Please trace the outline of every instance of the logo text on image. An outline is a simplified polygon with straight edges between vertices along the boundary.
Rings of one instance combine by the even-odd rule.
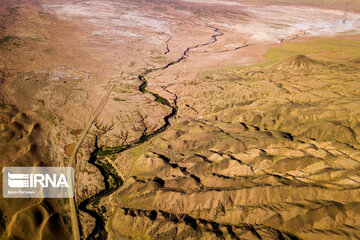
[[[74,174],[73,168],[69,167],[7,167],[3,169],[3,194],[4,198],[73,198],[74,185],[73,182],[74,177],[73,172]]]

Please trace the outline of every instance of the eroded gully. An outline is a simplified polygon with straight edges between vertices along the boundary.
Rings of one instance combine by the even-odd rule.
[[[158,129],[150,133],[145,133],[137,140],[128,144],[114,147],[98,146],[97,137],[95,140],[95,149],[91,154],[88,162],[96,167],[101,173],[103,177],[105,185],[105,188],[95,195],[82,201],[78,206],[79,210],[87,213],[95,219],[95,226],[93,230],[86,239],[106,239],[107,235],[105,228],[105,221],[99,212],[93,209],[88,208],[88,206],[95,203],[99,203],[100,200],[116,191],[122,184],[123,180],[107,165],[102,164],[98,161],[109,155],[116,154],[137,146],[147,141],[151,138],[165,131],[170,125],[170,119],[176,115],[177,111],[177,105],[176,101],[177,97],[175,94],[175,100],[172,105],[167,99],[162,97],[158,94],[150,91],[146,89],[148,84],[145,78],[150,73],[164,70],[184,60],[189,57],[189,52],[193,49],[213,44],[217,41],[217,37],[224,35],[217,28],[211,27],[214,30],[215,34],[211,36],[211,40],[208,42],[189,47],[184,51],[182,56],[176,60],[169,63],[161,67],[150,69],[147,70],[138,76],[141,83],[138,89],[142,93],[149,93],[154,96],[156,101],[171,108],[171,113],[164,117],[164,124]],[[168,43],[169,39],[166,43],[167,49],[167,53],[169,52]],[[109,182],[109,179],[113,179],[112,183]]]

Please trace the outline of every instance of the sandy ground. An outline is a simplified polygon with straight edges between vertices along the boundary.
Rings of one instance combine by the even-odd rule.
[[[1,147],[0,153],[2,166],[24,164],[15,160],[34,145],[38,148],[25,164],[34,165],[66,166],[81,133],[110,83],[114,86],[107,103],[87,137],[77,157],[76,172],[76,202],[80,203],[104,189],[106,185],[100,171],[88,161],[95,147],[120,148],[160,129],[167,122],[164,118],[177,108],[177,115],[170,119],[170,128],[142,144],[121,153],[99,157],[98,161],[125,182],[119,189],[88,207],[103,215],[107,239],[133,238],[138,239],[326,239],[358,239],[359,224],[356,219],[358,203],[359,119],[358,106],[358,36],[360,29],[360,6],[354,1],[321,3],[317,1],[254,1],[189,0],[167,1],[128,1],[124,0],[70,1],[55,0],[5,2],[1,3],[0,39]],[[1,206],[1,236],[25,239],[26,232],[36,230],[31,239],[39,239],[54,228],[68,238],[71,233],[67,203],[38,201],[34,208],[27,208],[23,203],[1,199],[5,206],[13,206],[11,211]],[[96,220],[87,213],[78,211],[83,239],[101,233],[93,232]],[[27,128],[35,123],[42,127],[39,134],[24,141],[11,140],[12,152],[7,150],[9,136],[32,134]],[[180,59],[178,63],[146,75],[147,85],[146,92],[139,91],[140,81],[138,76],[148,70],[162,67]],[[27,115],[26,120],[12,120],[19,112]],[[32,228],[22,229],[21,225],[30,220]],[[166,99],[169,105],[156,98],[154,93]],[[31,221],[37,213],[43,221]],[[50,224],[60,221],[59,228]],[[18,128],[9,123],[16,121]],[[187,57],[181,60],[188,48]],[[53,210],[48,205],[58,205]],[[52,221],[53,215],[61,217]],[[211,39],[217,33],[216,42]]]

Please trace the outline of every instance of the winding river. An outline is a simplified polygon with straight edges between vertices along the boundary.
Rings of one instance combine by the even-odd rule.
[[[102,198],[114,193],[123,184],[123,180],[118,176],[106,165],[100,164],[98,160],[107,155],[116,154],[137,146],[147,141],[151,138],[165,131],[170,125],[170,119],[174,117],[177,113],[177,108],[176,101],[177,97],[175,94],[175,100],[172,105],[167,99],[162,97],[158,94],[147,90],[147,80],[144,78],[149,74],[153,72],[165,70],[169,67],[178,63],[189,57],[189,52],[193,49],[213,44],[217,41],[217,37],[224,35],[218,28],[211,27],[215,33],[208,42],[189,47],[185,50],[180,58],[165,65],[160,67],[147,70],[138,76],[141,83],[138,89],[142,93],[149,93],[154,96],[156,101],[171,108],[172,112],[164,117],[165,124],[156,130],[150,133],[145,133],[137,140],[126,145],[111,147],[98,147],[97,138],[95,140],[95,149],[91,154],[88,162],[96,167],[101,173],[103,177],[105,185],[105,188],[95,195],[82,201],[78,206],[78,210],[85,212],[92,216],[96,221],[95,227],[87,239],[107,239],[107,233],[105,229],[105,221],[99,212],[88,208],[89,205],[99,202]],[[166,41],[167,53],[170,52],[168,45],[170,39]],[[113,179],[115,184],[109,184],[109,178]]]

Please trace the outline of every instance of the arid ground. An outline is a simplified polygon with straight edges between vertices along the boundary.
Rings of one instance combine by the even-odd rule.
[[[324,239],[329,240],[360,239],[360,3],[355,0],[236,0],[23,0],[0,0],[0,166],[72,166],[75,170],[75,199],[0,199],[0,239],[111,239]]]

